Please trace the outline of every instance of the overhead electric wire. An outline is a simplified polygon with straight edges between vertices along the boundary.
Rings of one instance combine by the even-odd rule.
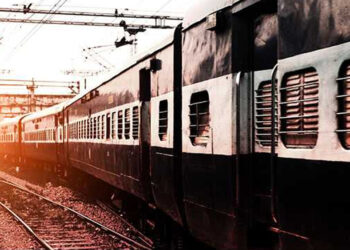
[[[63,4],[62,2],[60,6],[58,6],[56,10],[54,10],[55,8],[62,0],[59,0],[53,7],[49,12],[51,12],[47,14],[42,18],[40,23],[38,23],[38,25],[32,29],[32,31],[23,39],[22,40],[20,46],[22,46],[27,42],[39,31],[42,26],[43,22],[46,20],[43,20],[47,17],[46,21],[47,20],[51,20],[52,19],[54,15],[53,14],[65,4],[68,0],[63,0]]]
[[[54,13],[55,15],[76,16],[98,17],[113,18],[122,18],[143,19],[160,19],[178,21],[180,21],[184,18],[180,17],[167,15],[159,15],[139,14],[119,13],[117,8],[114,13],[103,13],[95,12],[73,11],[60,11],[56,10]],[[50,11],[41,9],[30,9],[10,8],[0,8],[0,12],[24,13],[43,14],[51,14]]]
[[[63,2],[62,4],[61,2],[62,0],[58,0],[53,6],[50,10],[50,13],[52,14],[47,14],[38,22],[36,26],[31,29],[22,39],[12,50],[9,55],[8,58],[12,56],[15,51],[20,47],[22,47],[25,43],[29,41],[41,27],[42,23],[47,17],[48,20],[51,16],[52,19],[54,12],[55,8],[61,3],[61,5],[55,10],[57,10],[63,6],[68,0],[63,0]],[[29,21],[31,20],[30,18],[35,14],[32,14],[31,17],[30,17],[25,20]]]

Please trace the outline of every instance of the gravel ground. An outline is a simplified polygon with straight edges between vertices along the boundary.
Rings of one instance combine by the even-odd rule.
[[[13,217],[2,208],[0,208],[0,249],[38,249],[40,246],[25,230],[22,225],[15,221]]]
[[[25,187],[52,200],[71,208],[100,223],[122,234],[132,238],[136,239],[135,235],[138,235],[118,217],[112,213],[102,208],[93,201],[89,200],[88,198],[83,195],[76,192],[66,187],[52,185],[50,182],[45,184],[45,186],[34,185],[26,181],[13,176],[1,171],[0,172],[0,177],[17,184]]]

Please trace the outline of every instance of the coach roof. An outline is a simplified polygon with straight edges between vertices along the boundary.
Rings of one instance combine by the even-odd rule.
[[[17,122],[21,121],[19,120],[26,116],[28,115],[20,115],[15,117],[7,119],[6,119],[0,122],[0,127],[11,125],[15,125],[19,123]]]
[[[40,111],[30,114],[23,119],[22,122],[32,121],[32,120],[56,114],[62,111],[65,105],[65,102],[58,104],[54,106],[50,107]]]
[[[183,24],[184,29],[186,29],[195,24],[199,22],[205,18],[209,15],[227,7],[229,7],[235,4],[236,3],[244,1],[245,0],[197,0],[195,4],[190,7],[185,16]]]

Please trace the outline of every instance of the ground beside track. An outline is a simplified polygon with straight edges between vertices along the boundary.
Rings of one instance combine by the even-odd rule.
[[[38,185],[30,182],[19,175],[15,176],[15,172],[6,170],[6,172],[0,170],[0,177],[6,180],[14,183],[23,187],[25,187],[29,190],[39,194],[61,204],[71,208],[98,222],[111,229],[129,237],[134,238],[133,236],[136,235],[129,226],[112,213],[102,208],[97,204],[95,200],[90,198],[67,187],[52,184],[50,181],[45,184]]]

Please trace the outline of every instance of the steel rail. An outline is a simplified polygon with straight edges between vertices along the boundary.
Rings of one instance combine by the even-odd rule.
[[[19,216],[4,204],[1,202],[0,201],[0,206],[2,207],[18,221],[19,221],[30,234],[46,249],[50,250],[54,250],[47,242],[37,235],[31,227],[20,218],[22,217]]]
[[[138,247],[142,249],[149,250],[153,249],[151,248],[143,245],[126,236],[111,229],[88,217],[68,207],[56,202],[36,193],[26,189],[18,185],[13,183],[6,180],[0,180],[0,183],[3,183],[35,196],[49,203],[61,208],[74,214],[95,226],[101,229],[110,234],[120,238],[122,240],[128,243]]]

